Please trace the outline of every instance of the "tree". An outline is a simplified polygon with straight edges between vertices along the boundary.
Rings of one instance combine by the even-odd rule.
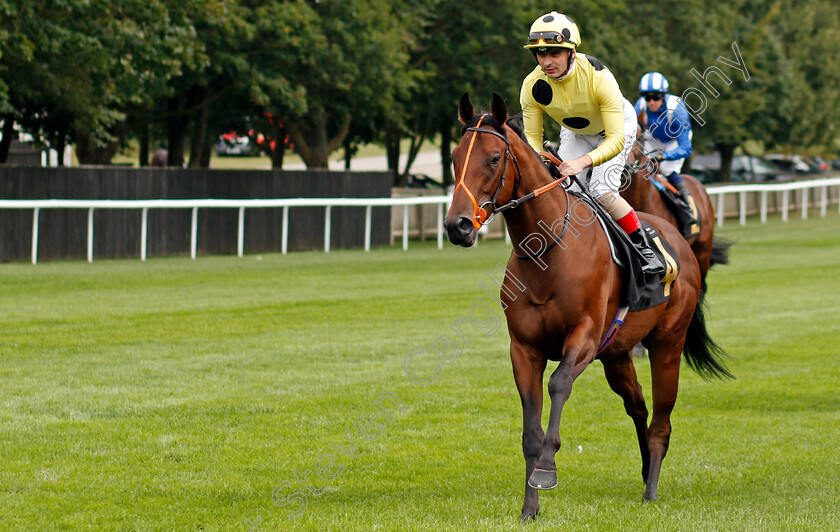
[[[427,139],[440,137],[445,184],[452,184],[448,150],[458,133],[455,108],[463,91],[480,101],[499,91],[515,110],[521,80],[535,67],[531,54],[522,48],[529,25],[549,8],[532,1],[501,0],[491,7],[475,0],[420,0],[408,4],[385,0],[245,0],[233,3],[227,0],[0,0],[0,120],[3,124],[0,161],[4,160],[16,122],[43,143],[59,150],[74,142],[81,162],[104,163],[133,137],[141,140],[141,165],[147,162],[151,142],[165,142],[172,165],[208,166],[212,140],[230,130],[270,139],[262,146],[279,168],[286,148],[292,145],[310,168],[327,167],[329,154],[342,146],[347,160],[362,143],[384,143],[397,185],[404,182],[412,160]],[[725,176],[730,156],[749,139],[786,151],[825,150],[840,142],[836,124],[840,118],[840,58],[834,52],[840,44],[840,9],[830,0],[740,0],[716,5],[700,0],[580,1],[567,13],[578,22],[582,35],[580,51],[598,57],[612,70],[628,99],[635,100],[640,74],[655,69],[667,74],[675,94],[684,94],[693,111],[694,143],[699,151],[712,144],[722,153]],[[408,166],[398,169],[401,139],[410,138]],[[746,68],[732,68],[739,53]]]
[[[623,41],[614,29],[610,41],[615,57],[624,57],[615,72],[626,96],[633,102],[638,96],[638,81],[645,71],[661,71],[669,80],[672,93],[683,97],[692,119],[694,151],[701,151],[707,145],[714,145],[721,155],[721,174],[727,180],[734,150],[755,134],[756,120],[762,113],[764,97],[758,83],[754,83],[752,57],[744,53],[750,49],[747,42],[753,28],[752,20],[760,19],[768,7],[761,2],[752,5],[745,1],[712,4],[699,0],[667,0],[626,5],[626,11],[635,15],[623,42],[633,42],[631,47],[613,48]],[[746,73],[731,66],[740,58],[746,62]]]
[[[523,78],[533,67],[531,54],[522,49],[529,25],[540,12],[528,3],[509,0],[497,3],[490,9],[483,3],[475,1],[427,0],[416,5],[416,15],[423,23],[412,53],[410,67],[418,72],[417,78],[421,80],[416,89],[408,93],[403,103],[411,119],[409,131],[415,142],[415,153],[424,139],[440,135],[444,185],[453,183],[450,166],[450,150],[457,124],[457,103],[464,92],[472,93],[474,101],[488,101],[493,91],[506,95],[509,102],[518,102],[519,86]],[[395,135],[389,140],[389,149],[398,153],[399,137]]]
[[[642,72],[656,70],[666,73],[675,94],[685,94],[687,104],[700,112],[692,112],[695,152],[712,145],[721,155],[721,178],[729,180],[732,156],[748,140],[759,140],[768,149],[779,147],[787,151],[802,150],[814,145],[829,146],[839,135],[835,127],[840,111],[836,87],[840,78],[840,61],[833,51],[838,45],[840,21],[836,4],[823,0],[807,0],[795,3],[789,0],[739,0],[727,3],[711,4],[697,0],[666,0],[662,2],[626,4],[634,22],[624,40],[612,38],[607,41],[621,45],[612,51],[621,60],[616,74],[626,95],[636,98],[635,87]],[[735,69],[736,54],[741,56],[744,64]],[[628,47],[622,44],[628,41],[635,45]]]
[[[273,37],[274,48],[262,50],[259,62],[257,100],[285,126],[295,150],[310,168],[327,168],[329,154],[342,145],[349,132],[354,115],[360,115],[374,109],[387,110],[402,82],[402,71],[407,61],[404,42],[405,34],[393,14],[392,2],[385,0],[365,0],[325,1],[312,4],[300,1],[274,2],[262,11],[272,13],[272,24],[260,26],[261,35]]]
[[[169,166],[182,166],[187,160],[192,168],[209,166],[211,142],[234,122],[239,122],[252,111],[246,95],[252,69],[247,60],[247,52],[254,39],[254,29],[251,21],[252,9],[247,2],[228,2],[220,0],[190,0],[182,1],[166,0],[170,14],[177,16],[181,26],[189,29],[189,37],[195,45],[192,57],[176,75],[169,79],[166,89],[158,93],[155,108],[149,114],[151,121],[163,121]]]
[[[840,119],[840,100],[836,88],[840,82],[840,61],[835,52],[840,43],[840,10],[832,3],[821,0],[809,0],[804,3],[783,0],[775,2],[756,28],[751,51],[756,63],[755,74],[757,83],[763,90],[765,104],[755,138],[762,141],[767,149],[780,149],[786,153],[804,152],[810,149],[827,149],[839,135],[836,125]]]
[[[75,141],[80,163],[108,163],[126,134],[125,117],[130,110],[147,106],[165,86],[167,80],[194,56],[196,46],[188,26],[178,26],[177,20],[162,1],[104,0],[96,2],[68,0],[59,3],[40,1],[12,1],[7,4],[15,13],[15,29],[18,41],[4,50],[0,65],[0,75],[8,88],[2,106],[30,133],[61,152],[67,142]]]

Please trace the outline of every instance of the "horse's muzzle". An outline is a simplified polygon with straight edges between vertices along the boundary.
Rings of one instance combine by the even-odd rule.
[[[444,225],[448,238],[451,243],[465,247],[469,247],[474,244],[478,233],[474,227],[472,219],[464,216],[459,216],[453,219],[447,217],[444,221]]]

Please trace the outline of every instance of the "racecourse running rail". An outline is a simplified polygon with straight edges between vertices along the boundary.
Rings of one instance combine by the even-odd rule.
[[[41,209],[88,209],[87,254],[88,263],[93,261],[93,223],[95,209],[142,209],[140,247],[140,260],[146,260],[149,209],[192,209],[190,245],[190,257],[196,259],[198,210],[206,208],[235,208],[239,210],[237,240],[237,254],[242,257],[244,249],[244,214],[246,208],[283,208],[283,226],[281,236],[281,252],[286,255],[288,240],[288,209],[295,207],[325,207],[324,252],[330,252],[331,216],[331,207],[362,207],[366,208],[365,227],[365,251],[370,251],[372,208],[403,206],[402,244],[404,250],[408,250],[409,220],[409,207],[423,205],[437,205],[437,244],[439,249],[443,249],[443,209],[450,204],[451,196],[443,195],[401,198],[334,198],[240,199],[80,200],[51,199],[45,200],[0,200],[0,209],[33,209],[31,260],[33,264],[37,263],[39,213]],[[729,186],[710,187],[706,189],[710,196],[717,196],[717,225],[722,226],[724,222],[724,206],[725,194],[739,194],[739,218],[741,226],[746,224],[748,193],[760,193],[759,211],[761,223],[767,222],[768,202],[768,192],[782,192],[781,221],[788,221],[790,191],[800,191],[801,217],[807,218],[809,205],[807,194],[810,189],[820,189],[820,214],[823,218],[827,215],[829,187],[837,186],[840,191],[840,177],[825,179],[774,184],[749,184]]]

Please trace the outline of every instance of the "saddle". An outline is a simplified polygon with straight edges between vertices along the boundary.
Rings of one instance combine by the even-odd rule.
[[[599,348],[599,352],[609,344],[620,326],[627,311],[640,311],[657,306],[669,300],[672,286],[678,275],[680,266],[677,256],[670,244],[651,226],[645,222],[640,222],[649,242],[654,243],[651,248],[665,268],[664,273],[653,275],[645,274],[642,270],[642,258],[630,240],[629,236],[598,203],[591,199],[589,195],[582,192],[586,188],[572,175],[573,185],[567,189],[568,193],[578,200],[586,203],[595,214],[607,237],[610,247],[612,259],[625,272],[619,312]],[[557,153],[546,143],[547,150],[538,154],[547,158],[551,161],[547,166],[555,179],[561,178],[554,165],[559,165],[561,161]],[[517,255],[521,260],[530,257]],[[545,251],[551,248],[552,243]]]
[[[677,226],[684,238],[688,239],[699,235],[701,230],[702,220],[693,197],[689,192],[688,199],[688,205],[676,194],[664,186],[660,179],[650,179],[659,192],[665,204],[675,216],[677,222]]]
[[[577,200],[585,202],[594,212],[608,239],[613,260],[624,272],[624,282],[622,286],[621,307],[629,307],[629,311],[638,311],[654,307],[669,300],[672,286],[678,275],[680,264],[674,249],[654,228],[645,222],[641,222],[642,229],[644,230],[654,252],[666,268],[664,273],[656,275],[647,275],[642,272],[642,260],[636,251],[628,236],[604,210],[587,196],[577,192],[569,191]]]

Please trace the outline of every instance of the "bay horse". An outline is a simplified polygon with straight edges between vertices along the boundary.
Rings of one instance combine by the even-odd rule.
[[[649,158],[643,148],[641,126],[637,131],[636,143],[627,158],[625,174],[626,180],[619,193],[635,210],[655,215],[678,227],[677,219],[653,183],[658,167],[653,159]],[[732,243],[714,237],[715,210],[705,187],[693,176],[680,174],[692,196],[701,221],[700,233],[687,239],[700,268],[702,291],[706,292],[706,277],[710,268],[716,264],[728,264],[728,250]]]
[[[555,182],[532,148],[506,124],[508,113],[502,97],[493,93],[492,113],[476,114],[467,94],[460,99],[459,116],[465,131],[452,153],[457,185],[444,222],[449,241],[467,248],[475,243],[478,229],[493,215],[502,211],[513,245],[500,295],[508,326],[513,373],[523,409],[523,450],[526,466],[525,495],[520,517],[524,521],[534,518],[539,511],[538,489],[551,489],[558,484],[555,455],[561,444],[559,429],[561,414],[575,380],[594,359],[602,361],[609,387],[622,398],[635,427],[641,453],[645,500],[656,500],[661,465],[667,451],[671,430],[670,417],[677,395],[681,352],[685,353],[688,364],[705,377],[730,375],[719,359],[724,354],[708,335],[700,302],[701,281],[699,267],[689,247],[675,227],[656,217],[640,213],[640,218],[655,228],[672,246],[682,267],[670,288],[670,300],[655,307],[628,314],[611,343],[599,353],[599,345],[619,309],[623,272],[613,261],[605,233],[598,223],[574,224],[569,215],[573,201],[560,180]],[[629,351],[640,341],[650,350],[653,394],[652,422],[647,426],[648,411]],[[557,228],[563,222],[563,245],[546,246],[540,252],[518,256],[524,240],[544,233],[545,222]],[[549,380],[550,416],[546,432],[542,429],[543,377],[548,361],[560,361]]]

